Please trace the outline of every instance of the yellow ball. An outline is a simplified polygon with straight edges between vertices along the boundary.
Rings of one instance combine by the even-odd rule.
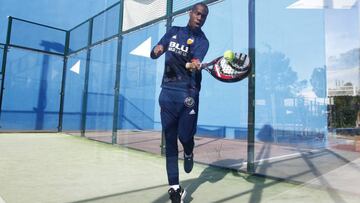
[[[223,56],[228,62],[232,62],[233,61],[235,57],[235,53],[233,51],[229,50],[225,51]]]

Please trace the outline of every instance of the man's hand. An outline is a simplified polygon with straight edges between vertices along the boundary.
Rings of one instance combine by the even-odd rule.
[[[200,70],[201,68],[201,64],[199,59],[193,59],[192,58],[191,63],[187,63],[186,65],[186,69],[191,70],[189,71]]]
[[[156,57],[160,56],[164,51],[164,47],[161,45],[157,45],[154,49],[153,51]]]

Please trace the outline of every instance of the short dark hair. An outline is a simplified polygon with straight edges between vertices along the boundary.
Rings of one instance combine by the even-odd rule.
[[[208,6],[204,3],[200,2],[195,4],[194,4],[191,9],[191,11],[195,11],[197,6],[201,6],[205,8],[206,8],[207,11],[209,11]]]

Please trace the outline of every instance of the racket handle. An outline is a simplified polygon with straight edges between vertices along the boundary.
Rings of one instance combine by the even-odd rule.
[[[188,64],[187,62],[185,66],[186,68],[187,69],[193,69],[194,68],[194,64],[190,62],[188,62]]]

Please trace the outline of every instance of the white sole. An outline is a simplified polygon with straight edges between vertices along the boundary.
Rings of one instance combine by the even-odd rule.
[[[184,188],[183,194],[181,196],[181,203],[184,203],[183,199],[184,200],[186,196],[186,194],[187,194],[185,189]]]

